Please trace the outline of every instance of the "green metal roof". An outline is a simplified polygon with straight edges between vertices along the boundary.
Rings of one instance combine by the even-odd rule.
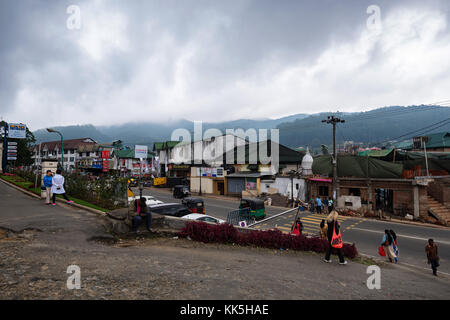
[[[429,139],[425,146],[428,148],[435,148],[450,147],[450,133],[448,132],[441,132],[439,133],[426,135]]]
[[[157,151],[167,149],[173,148],[175,146],[181,142],[179,141],[167,141],[163,142],[155,142],[153,147],[153,151]]]
[[[127,149],[125,150],[118,150],[114,151],[114,154],[118,156],[118,158],[135,158],[135,150],[133,149]],[[150,151],[148,151],[147,159],[148,158],[152,158],[154,155],[154,153]]]
[[[158,151],[164,149],[164,142],[155,142],[153,147],[153,151]]]
[[[389,148],[391,149],[377,150],[369,150],[363,151],[358,153],[358,156],[362,156],[377,157],[384,157],[390,154],[394,149],[395,148]]]
[[[434,148],[439,148],[450,147],[450,132],[442,132],[438,133],[425,135],[428,137],[428,142],[426,143],[426,147],[431,149]],[[413,149],[412,139],[408,141],[404,141],[397,144],[396,143],[396,148],[407,150],[409,150]]]

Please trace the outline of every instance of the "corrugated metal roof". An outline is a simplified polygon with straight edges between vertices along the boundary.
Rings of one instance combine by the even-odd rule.
[[[391,149],[379,150],[369,150],[363,151],[358,153],[359,156],[363,156],[378,157],[384,157],[390,154],[394,149],[395,148],[389,148]]]

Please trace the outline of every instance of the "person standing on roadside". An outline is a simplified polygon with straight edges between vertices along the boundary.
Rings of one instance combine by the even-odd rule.
[[[291,233],[295,235],[301,235],[303,230],[303,225],[299,216],[296,221],[294,223],[291,228]]]
[[[314,204],[314,200],[312,197],[310,200],[310,212],[313,213],[315,212]]]
[[[46,174],[43,179],[43,186],[45,187],[46,191],[46,205],[50,205],[52,203],[50,202],[52,195],[52,191],[51,193],[52,187],[52,179],[53,175],[51,171],[52,170],[47,170]]]
[[[437,269],[440,265],[439,262],[440,260],[438,254],[438,248],[433,239],[429,239],[427,245],[425,249],[427,255],[428,263],[429,264],[431,264],[432,271],[434,276],[437,276]]]
[[[340,226],[338,220],[338,216],[339,216],[337,211],[333,209],[330,213],[327,218],[327,223],[328,227],[327,234],[328,246],[324,260],[325,262],[329,263],[333,262],[330,259],[331,253],[333,249],[336,249],[339,259],[339,264],[344,265],[348,264],[346,260],[345,262],[344,256],[342,250],[342,248],[334,248],[332,245],[333,234],[333,230],[338,236],[340,233]]]
[[[331,212],[332,211],[334,207],[333,205],[333,201],[331,197],[328,199],[328,212]]]
[[[56,174],[53,178],[52,180],[52,184],[51,191],[53,195],[52,196],[52,205],[55,206],[56,204],[56,195],[58,194],[62,195],[65,200],[66,200],[68,204],[72,204],[73,202],[67,196],[65,192],[64,186],[64,182],[65,182],[64,178],[61,174],[61,169],[57,169]]]
[[[322,212],[322,202],[319,196],[316,199],[317,213],[321,214]]]

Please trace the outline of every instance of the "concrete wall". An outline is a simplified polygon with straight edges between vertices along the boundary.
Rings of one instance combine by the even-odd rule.
[[[344,196],[340,196],[337,201],[337,207],[340,208],[344,208],[353,210],[357,210],[361,208],[361,197],[357,196],[348,196],[342,195]],[[350,204],[351,202],[351,206]]]
[[[208,177],[202,177],[201,180],[201,187],[202,193],[207,193],[211,194],[214,192],[213,183],[213,179],[212,179]],[[191,175],[190,182],[190,188],[191,192],[199,192],[200,188],[200,177],[192,177]]]
[[[271,193],[272,190],[268,189],[277,189],[279,194],[290,197],[292,189],[291,188],[291,179],[288,177],[277,177],[275,180],[261,181],[261,193]],[[293,178],[294,194],[294,198],[298,198],[303,201],[305,200],[306,184],[304,179]],[[297,183],[299,188],[297,190],[296,188]]]

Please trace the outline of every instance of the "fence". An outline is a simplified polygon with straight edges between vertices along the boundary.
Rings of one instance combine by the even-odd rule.
[[[254,217],[251,217],[249,208],[242,208],[244,209],[240,209],[229,212],[227,216],[227,223],[230,224],[234,225],[238,225],[240,221],[246,221],[248,225],[250,222],[254,222]]]

